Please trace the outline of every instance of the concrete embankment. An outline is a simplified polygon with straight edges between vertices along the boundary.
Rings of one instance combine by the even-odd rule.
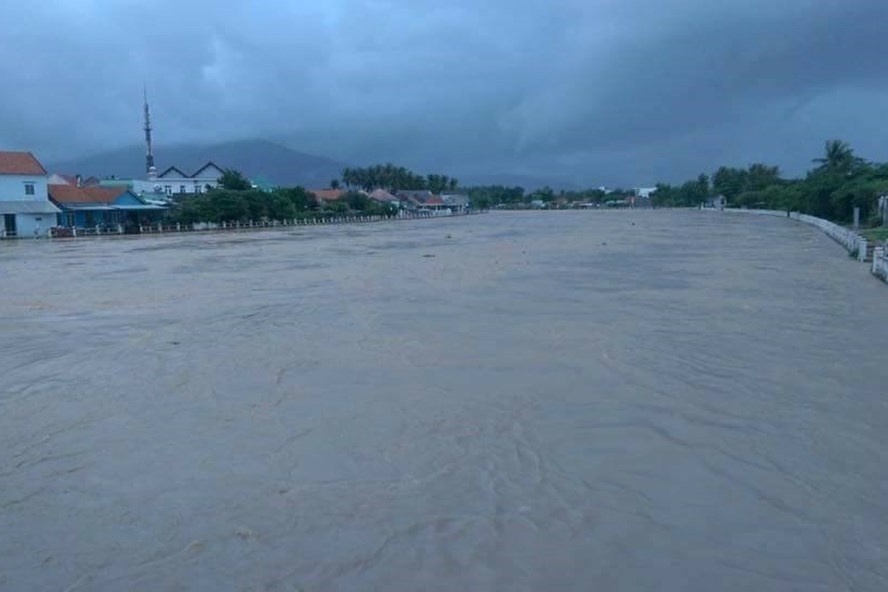
[[[272,229],[282,229],[287,227],[353,224],[412,220],[449,218],[484,214],[488,210],[474,210],[469,212],[451,213],[427,213],[401,212],[392,216],[380,215],[334,215],[282,220],[259,220],[220,222],[197,222],[189,224],[158,222],[154,224],[141,225],[133,229],[126,229],[121,225],[111,228],[103,228],[99,226],[86,228],[65,228],[55,227],[48,229],[46,236],[50,238],[105,237],[128,235],[150,235],[218,231],[248,231]]]
[[[872,261],[871,272],[882,281],[888,282],[888,255],[885,248],[868,244],[868,240],[857,233],[827,220],[797,212],[790,212],[774,210],[746,209],[739,209],[730,208],[720,211],[732,214],[741,214],[780,217],[802,222],[818,228],[843,247],[860,262]]]

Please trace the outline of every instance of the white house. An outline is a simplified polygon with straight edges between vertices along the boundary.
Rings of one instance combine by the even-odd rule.
[[[468,209],[470,205],[470,199],[468,195],[455,193],[442,193],[441,197],[445,205],[449,207],[454,213],[465,213]]]
[[[45,169],[30,152],[20,152],[0,151],[0,219],[0,237],[36,237],[48,234],[50,228],[56,225],[59,209],[49,201],[47,183],[48,175]]]
[[[183,194],[196,194],[203,193],[207,187],[217,187],[224,170],[212,162],[208,162],[191,175],[174,166],[168,168],[158,175],[154,175],[153,168],[147,179],[106,179],[101,181],[102,186],[125,186],[139,196],[150,201],[162,202],[173,196]]]
[[[207,186],[216,187],[220,178],[224,173],[223,169],[212,162],[208,162],[189,176],[180,169],[174,166],[168,168],[157,176],[156,180],[148,182],[152,185],[151,191],[155,191],[154,185],[159,185],[162,193],[169,195],[202,193]]]

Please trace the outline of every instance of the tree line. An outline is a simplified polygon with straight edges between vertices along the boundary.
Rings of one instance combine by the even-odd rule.
[[[557,191],[547,186],[528,192],[522,187],[518,186],[486,185],[466,188],[465,193],[470,197],[473,207],[484,209],[500,206],[529,206],[533,201],[538,201],[548,204],[559,201],[602,204],[608,201],[625,199],[635,194],[633,190],[625,189],[615,189],[606,191],[599,188],[579,190],[563,190]]]
[[[345,168],[341,174],[341,182],[349,189],[358,188],[368,191],[372,191],[376,189],[384,189],[388,191],[407,190],[428,190],[436,194],[448,191],[457,191],[459,184],[458,179],[442,174],[429,174],[424,176],[413,172],[404,167],[388,163],[381,165],[374,165],[363,168]],[[334,179],[331,183],[331,187],[338,188],[340,184],[340,180]]]
[[[658,183],[650,201],[654,207],[695,207],[720,194],[725,197],[729,206],[796,211],[839,222],[851,221],[855,206],[860,208],[862,222],[872,225],[879,223],[877,208],[878,196],[888,194],[888,164],[868,161],[857,156],[848,144],[840,140],[831,140],[825,143],[823,156],[813,160],[814,167],[802,178],[788,179],[782,176],[779,167],[760,163],[743,168],[723,166],[710,175],[704,173],[679,185]],[[601,204],[613,200],[623,200],[634,195],[634,190],[622,189],[609,190],[595,189],[557,192],[547,187],[527,193],[523,188],[495,185],[466,188],[474,206],[481,208],[527,205],[536,200],[548,203],[562,199],[572,202]]]
[[[253,188],[251,183],[239,172],[228,168],[220,178],[218,187],[208,189],[203,193],[186,195],[174,204],[170,214],[171,221],[186,224],[198,222],[244,222],[248,221],[308,219],[334,215],[393,215],[397,212],[390,204],[380,203],[357,191],[346,191],[338,200],[327,202],[319,201],[314,194],[302,187],[276,188],[270,191]]]
[[[888,164],[871,162],[857,156],[849,144],[840,140],[830,140],[825,143],[823,156],[813,160],[814,167],[807,172],[803,178],[793,179],[782,178],[778,167],[757,163],[744,168],[722,166],[710,177],[704,173],[680,185],[658,184],[652,199],[654,206],[697,206],[711,196],[722,194],[730,207],[739,207],[796,211],[839,222],[851,221],[855,206],[860,208],[862,221],[872,226],[878,223],[877,201],[879,196],[888,193]]]
[[[468,195],[474,208],[483,209],[500,206],[525,206],[536,200],[549,204],[558,200],[600,204],[608,201],[625,199],[634,194],[633,190],[621,189],[606,191],[598,188],[572,191],[558,191],[545,187],[529,192],[519,186],[488,185],[459,189],[458,179],[442,174],[421,175],[389,163],[361,168],[347,168],[342,171],[342,182],[347,190],[339,200],[320,202],[303,187],[279,188],[269,192],[254,189],[248,180],[237,171],[227,170],[220,179],[219,187],[183,199],[172,211],[173,218],[180,222],[288,219],[336,214],[388,215],[393,212],[392,206],[370,199],[362,192],[381,188],[394,192],[400,190],[428,190],[434,193],[459,190]],[[785,179],[777,166],[756,163],[744,168],[722,166],[710,176],[704,173],[679,185],[659,183],[651,199],[653,207],[695,207],[719,193],[725,197],[729,206],[796,211],[839,222],[850,222],[855,206],[860,208],[863,222],[877,223],[877,197],[888,193],[888,164],[867,161],[857,156],[847,142],[832,140],[825,143],[823,156],[814,160],[814,167],[801,179]],[[333,180],[332,186],[338,189],[341,180]]]

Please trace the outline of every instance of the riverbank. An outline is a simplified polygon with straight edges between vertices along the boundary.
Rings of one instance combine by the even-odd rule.
[[[100,237],[107,238],[124,236],[133,237],[169,234],[217,232],[244,232],[280,229],[305,226],[346,225],[432,219],[454,218],[484,214],[488,210],[479,210],[456,213],[414,213],[404,212],[391,216],[320,216],[287,220],[238,221],[217,223],[211,222],[204,222],[189,224],[165,224],[161,222],[156,225],[145,225],[128,229],[121,226],[114,228],[103,228],[99,227],[82,229],[50,228],[45,234],[32,238],[70,239],[88,237]],[[30,240],[27,238],[9,237],[5,240]]]
[[[888,254],[883,242],[880,244],[871,240],[869,236],[877,237],[882,235],[876,233],[866,234],[853,231],[827,220],[796,212],[791,212],[771,210],[727,208],[723,210],[703,209],[706,211],[733,214],[742,214],[785,218],[813,226],[819,229],[845,248],[849,255],[860,262],[871,264],[870,268],[873,275],[884,282],[888,282]]]

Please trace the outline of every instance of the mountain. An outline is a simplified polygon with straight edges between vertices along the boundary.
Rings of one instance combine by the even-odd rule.
[[[175,166],[189,174],[208,161],[212,161],[221,167],[239,170],[248,177],[266,180],[274,184],[286,186],[301,185],[308,188],[327,187],[332,178],[338,178],[343,168],[349,165],[328,158],[307,154],[264,140],[242,140],[209,145],[185,144],[159,148],[155,152],[155,163],[159,173],[169,166]],[[101,178],[113,176],[120,178],[143,178],[145,174],[145,161],[144,146],[130,146],[90,156],[52,163],[47,167],[50,171],[68,174],[94,175]]]
[[[301,185],[307,188],[327,187],[332,179],[340,177],[342,169],[351,165],[328,158],[307,154],[274,142],[263,140],[243,140],[212,144],[186,144],[158,147],[155,152],[155,162],[158,173],[173,165],[189,174],[208,161],[212,161],[221,167],[239,170],[248,177],[283,186]],[[134,145],[93,155],[48,163],[49,172],[88,176],[127,178],[144,178],[144,146]],[[460,174],[456,172],[462,186],[489,185],[522,186],[529,192],[547,185],[555,189],[576,189],[573,184],[560,179],[508,173]],[[447,170],[437,171],[449,174]]]

